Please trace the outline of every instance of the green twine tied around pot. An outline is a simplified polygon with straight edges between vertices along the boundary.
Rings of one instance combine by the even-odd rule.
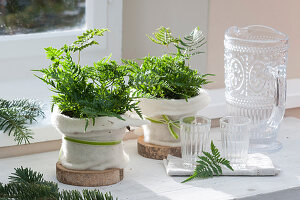
[[[164,119],[156,119],[148,117],[144,117],[148,120],[154,123],[164,124],[167,125],[169,131],[172,136],[176,139],[180,138],[179,137],[177,133],[175,132],[173,127],[175,127],[179,129],[180,129],[179,122],[178,120],[174,121],[170,120],[168,116],[166,115],[162,115],[162,118]]]

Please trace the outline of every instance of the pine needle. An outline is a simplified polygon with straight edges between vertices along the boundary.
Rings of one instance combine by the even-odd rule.
[[[30,143],[29,139],[33,139],[32,132],[26,125],[31,124],[39,117],[43,117],[45,116],[41,106],[40,102],[27,99],[15,100],[10,101],[2,99],[0,99],[0,128],[4,133],[8,133],[8,136],[13,135],[15,141],[19,144],[24,143]]]
[[[0,183],[0,200],[13,200],[11,199],[20,200],[36,200],[40,199],[55,200],[114,200],[115,198],[109,193],[103,193],[98,190],[84,190],[81,192],[77,190],[63,190],[60,192],[57,184],[56,183],[44,180],[43,176],[41,173],[31,170],[33,169],[20,167],[21,168],[15,168],[15,172],[10,176],[9,175],[10,182],[7,184]]]

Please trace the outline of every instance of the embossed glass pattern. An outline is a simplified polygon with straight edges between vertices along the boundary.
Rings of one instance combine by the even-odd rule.
[[[200,116],[189,116],[181,118],[180,123],[181,148],[182,158],[184,162],[187,167],[194,167],[195,164],[199,155],[202,155],[202,151],[207,151],[207,149],[210,143],[209,140],[209,133],[211,124],[211,120],[207,118]]]
[[[285,109],[286,87],[286,70],[288,50],[288,36],[270,27],[255,25],[242,28],[235,27],[231,27],[226,31],[224,43],[225,49],[224,55],[225,77],[225,93],[228,115],[236,115],[249,117],[252,121],[250,129],[250,152],[273,151],[279,149],[282,145],[276,139],[279,126],[284,114]]]
[[[222,141],[222,152],[221,152],[225,158],[229,160],[231,164],[239,166],[245,166],[246,164],[248,154],[249,142],[249,126],[251,121],[250,119],[246,117],[236,116],[227,116],[220,119],[221,143]]]

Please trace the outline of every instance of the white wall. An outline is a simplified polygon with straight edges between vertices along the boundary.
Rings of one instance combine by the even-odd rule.
[[[77,39],[78,35],[82,34],[82,30],[74,30],[72,31],[58,32],[38,34],[21,35],[13,36],[0,36],[0,89],[4,88],[0,96],[2,98],[10,99],[17,98],[27,98],[44,99],[47,94],[49,93],[46,85],[41,81],[36,78],[31,70],[36,69],[46,68],[51,63],[46,58],[45,52],[43,48],[51,46],[57,48],[59,48],[65,44],[70,44]],[[96,47],[92,47],[85,50],[81,53],[81,57],[80,64],[84,65],[88,64],[90,65],[106,56],[112,53],[112,58],[118,60],[121,58],[122,32],[122,18],[123,0],[116,0],[112,1],[102,0],[88,0],[87,5],[87,28],[109,28],[112,32],[108,32],[97,41],[101,44]],[[15,87],[15,89],[11,89],[11,85]],[[75,61],[77,59],[75,54],[74,59]],[[40,75],[42,74],[35,72]]]
[[[197,24],[204,32],[208,32],[208,36],[207,53],[195,56],[190,64],[194,67],[198,69],[202,72],[215,73],[217,76],[213,78],[215,82],[207,86],[211,88],[217,88],[224,87],[224,78],[223,55],[224,49],[223,45],[224,33],[227,28],[232,25],[243,26],[254,24],[261,24],[273,27],[289,35],[289,45],[288,78],[300,78],[300,69],[298,66],[298,54],[300,45],[300,41],[299,37],[300,33],[300,0],[295,0],[214,0],[124,0],[123,3],[123,26],[117,25],[117,29],[108,34],[112,36],[111,40],[115,40],[121,43],[121,40],[119,36],[122,32],[122,57],[126,59],[137,58],[141,58],[149,54],[157,56],[163,54],[162,47],[151,42],[145,35],[150,34],[161,25],[170,27],[174,33],[183,34],[189,33]],[[23,61],[16,59],[5,59],[0,62],[1,73],[0,74],[0,83],[12,79],[21,79],[34,78],[30,70],[44,66],[46,58],[42,56],[38,58],[33,58],[29,57]],[[108,17],[108,21],[121,21],[113,19],[117,18],[111,13],[122,13],[119,9],[111,9],[115,4],[122,5],[119,1],[109,1],[110,13]]]
[[[151,35],[157,27],[164,26],[169,27],[175,35],[179,34],[184,36],[192,31],[194,27],[199,26],[202,31],[207,32],[208,0],[124,0],[123,5],[123,32],[122,53],[122,57],[126,59],[141,58],[148,55],[157,56],[162,55],[163,51],[162,47],[150,41],[146,36],[146,34]],[[206,54],[201,54],[192,58],[190,65],[194,68],[200,69],[198,70],[204,73],[206,64]],[[205,52],[206,48],[204,48]]]
[[[300,78],[299,58],[300,46],[300,0],[222,0],[210,0],[209,11],[209,19],[208,30],[209,34],[208,43],[208,49],[207,68],[208,72],[218,75],[214,78],[215,83],[209,85],[209,87],[217,88],[224,87],[224,47],[223,43],[225,30],[229,27],[234,25],[242,27],[255,24],[259,24],[272,27],[288,35],[289,37],[289,47],[287,73],[289,79],[296,78]]]
[[[289,35],[289,56],[287,73],[289,79],[294,78],[300,78],[300,72],[298,55],[300,50],[300,0],[201,0],[124,0],[123,11],[123,47],[122,52],[123,58],[140,58],[148,54],[153,55],[161,55],[161,48],[149,41],[145,35],[152,33],[154,29],[162,25],[170,27],[175,32],[184,34],[189,32],[194,26],[199,25],[201,29],[208,33],[207,53],[195,57],[192,63],[192,67],[200,69],[200,72],[215,73],[216,77],[212,78],[215,82],[207,85],[207,87],[212,88],[219,88],[224,87],[224,47],[223,43],[225,30],[229,27],[235,25],[240,27],[256,24],[260,24],[272,27]]]

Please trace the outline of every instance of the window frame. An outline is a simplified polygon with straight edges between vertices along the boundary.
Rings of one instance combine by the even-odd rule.
[[[120,62],[122,49],[122,18],[123,0],[86,0],[87,18],[87,24],[86,29],[55,32],[41,33],[26,34],[10,36],[0,36],[0,81],[1,97],[8,100],[26,98],[39,100],[43,103],[47,117],[41,122],[34,125],[38,134],[35,135],[36,139],[31,142],[33,143],[51,141],[55,140],[61,136],[54,133],[49,129],[50,121],[50,99],[53,94],[41,81],[36,78],[31,70],[48,66],[50,62],[46,58],[44,48],[49,46],[60,47],[64,44],[69,44],[74,41],[78,35],[87,29],[96,28],[108,28],[111,32],[105,34],[99,41],[100,45],[85,49],[81,54],[80,65],[90,64],[106,56],[112,54],[112,58]],[[5,134],[0,134],[0,148],[17,145],[13,138]]]
[[[44,48],[50,46],[59,47],[63,44],[68,44],[74,41],[78,35],[88,29],[99,28],[108,28],[112,30],[122,30],[122,0],[86,0],[86,26],[82,29],[65,30],[26,34],[10,35],[0,36],[0,63],[4,64],[5,60],[10,59],[26,59],[30,58],[34,59],[45,55],[44,52]],[[96,53],[101,56],[105,56],[108,51],[113,51],[112,54],[116,55],[117,59],[121,57],[121,43],[122,31],[117,31],[119,32],[112,34],[119,39],[115,40],[111,40],[107,33],[98,41],[102,44],[87,50]]]

